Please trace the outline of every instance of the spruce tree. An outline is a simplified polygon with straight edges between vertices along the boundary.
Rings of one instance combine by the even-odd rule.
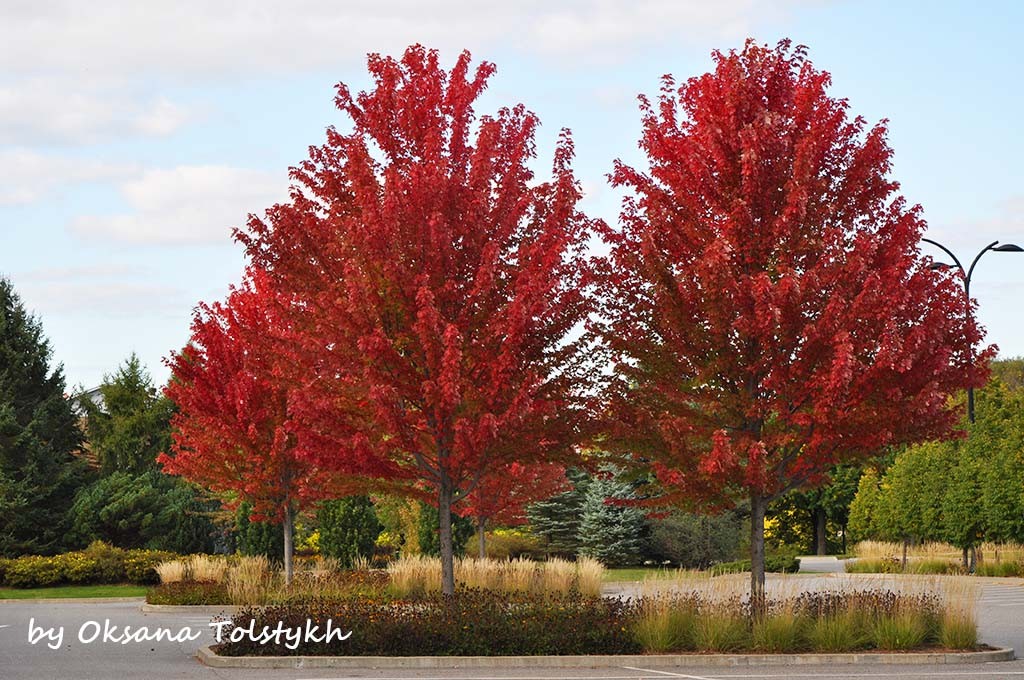
[[[595,478],[589,485],[579,526],[579,554],[596,558],[606,566],[628,566],[642,563],[648,543],[649,529],[644,511],[640,508],[621,503],[636,499],[633,484],[620,478],[617,470],[608,468],[605,475]]]
[[[50,367],[51,349],[39,322],[28,313],[8,280],[0,277],[0,555],[9,556],[34,553],[47,554],[61,551],[67,526],[67,512],[77,490],[83,483],[87,473],[85,464],[74,454],[81,448],[82,438],[77,415],[65,394],[65,383],[62,366]]]
[[[590,478],[586,473],[578,469],[571,468],[566,471],[566,476],[572,484],[572,489],[545,500],[532,503],[527,509],[527,516],[532,533],[547,539],[547,550],[549,554],[570,557],[575,556],[579,551],[580,544],[579,539],[580,526]]]

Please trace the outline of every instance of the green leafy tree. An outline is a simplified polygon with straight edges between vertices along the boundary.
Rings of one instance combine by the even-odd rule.
[[[744,524],[737,512],[724,512],[718,515],[694,514],[675,509],[666,517],[649,520],[650,530],[650,554],[656,560],[669,562],[682,568],[706,568],[714,564],[738,559],[744,536]]]
[[[815,489],[791,492],[776,501],[769,507],[769,515],[772,519],[771,536],[774,543],[798,547],[801,552],[810,552],[821,555],[837,549],[845,553],[846,532],[851,504],[856,494],[862,471],[861,465],[845,465],[835,467],[829,474],[830,483]]]
[[[621,478],[618,471],[608,468],[604,474],[594,478],[588,486],[579,527],[579,554],[593,557],[607,566],[625,566],[643,563],[649,546],[649,530],[644,509],[628,504],[637,499],[633,483]]]
[[[87,465],[76,455],[82,444],[82,435],[72,403],[65,397],[65,383],[62,366],[51,367],[51,350],[38,321],[27,312],[8,279],[0,278],[0,512],[0,556],[15,556],[28,553],[50,554],[64,549],[67,530],[67,512],[77,491],[88,479]]]
[[[150,376],[134,352],[114,374],[105,376],[99,391],[100,403],[88,398],[79,399],[87,418],[87,431],[90,447],[99,460],[103,475],[119,471],[140,474],[156,468],[156,456],[170,448],[170,420],[173,414],[173,403],[158,393]]]
[[[867,468],[860,478],[856,494],[849,508],[849,520],[848,527],[851,540],[855,542],[865,540],[884,540],[890,537],[886,533],[882,516],[887,511],[882,505],[885,494],[882,490],[879,472],[872,468]]]
[[[942,500],[944,538],[951,544],[962,549],[964,566],[969,568],[968,554],[974,555],[974,551],[984,538],[985,532],[985,519],[978,506],[981,490],[979,461],[973,456],[968,445],[952,449],[961,455],[952,457],[956,462],[950,469],[946,470],[947,482],[946,492]]]
[[[580,550],[580,523],[591,479],[587,473],[577,468],[570,468],[565,473],[572,486],[570,490],[555,495],[548,499],[532,503],[527,509],[527,516],[531,532],[547,540],[546,549],[549,554],[567,557],[575,556]]]
[[[978,418],[971,431],[969,442],[979,475],[980,496],[972,507],[979,508],[983,514],[987,540],[999,543],[1024,542],[1024,381],[1012,382],[1012,375],[1004,366],[1024,368],[1024,360],[1017,359],[1004,362],[995,362],[997,379],[978,394]]]
[[[317,511],[317,520],[319,525],[321,553],[326,556],[338,558],[345,567],[350,567],[358,557],[368,558],[372,556],[376,540],[383,528],[376,515],[374,505],[367,496],[355,496],[335,500],[325,501]]]
[[[202,501],[190,486],[152,470],[139,475],[119,471],[102,478],[79,493],[70,512],[73,536],[82,545],[101,540],[121,548],[146,548],[184,553],[213,552],[216,530],[208,515],[214,508],[211,503]]]
[[[947,488],[949,470],[956,464],[955,451],[947,442],[930,442],[906,448],[898,454],[891,468],[887,471],[883,485],[883,496],[879,504],[878,527],[884,534],[902,539],[905,543],[912,541],[936,541],[945,539],[943,519],[943,506]]]

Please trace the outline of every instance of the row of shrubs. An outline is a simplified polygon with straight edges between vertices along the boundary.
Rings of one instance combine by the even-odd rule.
[[[795,573],[799,571],[799,561],[795,555],[786,554],[784,555],[770,555],[765,557],[765,571],[771,573]],[[714,575],[720,575],[747,572],[751,571],[751,559],[746,559],[720,563],[712,566],[709,571]]]
[[[964,575],[968,573],[961,561],[941,558],[917,558],[908,560],[905,567],[901,559],[890,557],[870,557],[847,561],[845,567],[846,573],[882,573],[897,574],[901,573],[939,575],[949,574]],[[976,563],[974,574],[978,576],[1003,577],[1024,577],[1024,563],[1017,561],[987,561]]]
[[[139,549],[127,550],[114,547],[97,540],[84,550],[49,556],[25,556],[9,559],[0,559],[0,585],[15,588],[32,588],[71,584],[80,585],[128,583],[146,585],[159,583],[156,566],[178,556],[171,552]]]
[[[228,656],[347,655],[545,655],[695,652],[754,652],[785,653],[805,651],[842,652],[870,649],[903,650],[939,645],[949,649],[973,649],[977,643],[974,616],[962,610],[955,616],[934,596],[910,596],[888,591],[845,593],[806,593],[789,600],[772,603],[766,616],[753,617],[742,601],[713,602],[685,596],[642,598],[633,601],[576,594],[512,593],[463,588],[453,598],[430,592],[410,601],[382,601],[374,598],[288,605],[242,611],[231,620],[235,627],[304,629],[309,619],[323,633],[328,624],[353,634],[344,641],[304,641],[291,650],[284,639],[272,642],[225,638],[217,652]]]

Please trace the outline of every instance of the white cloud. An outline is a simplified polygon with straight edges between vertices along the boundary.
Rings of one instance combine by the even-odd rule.
[[[154,282],[148,273],[138,268],[109,263],[93,265],[37,269],[16,274],[12,277],[28,307],[46,317],[73,315],[116,317],[176,313],[187,306],[185,292],[178,287]]]
[[[997,239],[1002,243],[1014,243],[1024,248],[1024,195],[1007,198],[985,211],[982,205],[978,213],[966,218],[955,220],[944,220],[940,223],[931,225],[926,235],[937,240],[950,247],[980,248]]]
[[[94,142],[113,137],[130,135],[167,136],[186,123],[190,116],[185,110],[162,97],[146,99],[121,88],[123,84],[100,85],[88,82],[78,82],[65,78],[29,78],[0,86],[0,144],[70,143],[75,144]]]
[[[395,52],[413,41],[449,50],[467,47],[481,52],[509,47],[537,53],[609,60],[665,42],[741,39],[760,19],[782,15],[802,0],[718,0],[568,0],[558,3],[536,0],[497,4],[468,0],[351,0],[343,3],[332,0],[210,2],[203,0],[140,3],[133,0],[99,0],[85,4],[71,0],[19,4],[4,9],[4,20],[0,25],[0,59],[12,73],[30,75],[54,70],[93,75],[130,75],[154,73],[204,79],[235,75],[256,76],[333,65],[369,51]]]
[[[249,213],[260,213],[275,203],[286,199],[288,183],[284,172],[280,176],[255,170],[212,165],[208,166],[181,166],[171,169],[150,170],[120,185],[120,192],[134,212],[111,215],[91,215],[78,217],[71,222],[70,229],[79,236],[145,244],[217,244],[230,242],[232,227],[243,226]]]
[[[126,176],[132,169],[126,165],[44,154],[25,149],[0,149],[0,206],[32,203],[50,193],[77,183],[105,181]]]

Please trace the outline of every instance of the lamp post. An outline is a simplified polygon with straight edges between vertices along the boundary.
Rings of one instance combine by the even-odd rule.
[[[978,253],[966,271],[957,257],[951,250],[936,241],[926,238],[922,238],[923,241],[939,248],[952,258],[954,265],[942,262],[935,262],[929,266],[933,269],[945,269],[954,266],[958,268],[963,278],[963,282],[965,298],[965,311],[968,321],[972,323],[970,288],[972,275],[978,262],[985,253],[990,251],[997,252],[1024,252],[1024,248],[1013,244],[1001,244],[997,241],[992,242]],[[968,418],[971,423],[975,423],[974,394],[973,387],[968,387]],[[969,360],[973,362],[973,346],[968,351]]]

